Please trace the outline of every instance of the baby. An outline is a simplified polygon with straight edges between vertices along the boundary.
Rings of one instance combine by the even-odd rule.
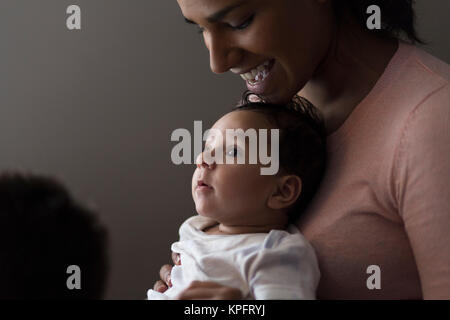
[[[192,178],[192,193],[198,215],[188,219],[179,227],[180,240],[172,244],[172,251],[180,254],[181,265],[173,267],[171,274],[172,287],[163,293],[150,289],[147,293],[148,299],[173,299],[193,281],[211,281],[240,289],[245,299],[314,299],[320,275],[314,250],[293,224],[309,203],[320,183],[326,163],[325,132],[322,123],[313,106],[305,99],[298,97],[286,105],[277,105],[261,102],[250,102],[248,94],[244,103],[218,120],[214,125],[215,132],[222,132],[225,138],[225,129],[256,129],[279,130],[279,141],[268,140],[268,144],[279,143],[279,171],[274,175],[262,175],[260,169],[264,166],[260,163],[251,164],[249,160],[249,141],[240,139],[228,141],[213,134],[206,141],[204,151],[197,157],[197,167]],[[245,155],[245,164],[229,163],[239,155]],[[211,156],[220,151],[224,161],[211,160]]]

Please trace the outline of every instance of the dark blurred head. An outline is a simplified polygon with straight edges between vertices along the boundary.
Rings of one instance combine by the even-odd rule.
[[[27,174],[11,173],[0,174],[0,299],[100,299],[103,294],[107,278],[107,255],[106,251],[107,239],[106,231],[98,222],[95,214],[74,201],[66,189],[52,178]],[[72,273],[67,273],[67,268],[73,264],[81,269],[81,289],[68,289],[66,282]]]

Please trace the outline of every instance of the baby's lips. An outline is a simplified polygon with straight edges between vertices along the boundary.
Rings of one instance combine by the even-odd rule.
[[[203,186],[207,187],[212,188],[212,186],[206,183],[202,180],[198,180],[197,183],[197,185],[198,187]]]

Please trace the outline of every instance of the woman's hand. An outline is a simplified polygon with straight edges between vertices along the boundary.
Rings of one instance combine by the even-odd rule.
[[[177,299],[182,300],[239,300],[243,299],[242,292],[238,289],[230,287],[224,286],[218,283],[205,281],[206,282],[198,281],[193,281],[188,288],[183,291],[178,295]]]
[[[173,266],[167,264],[167,265],[162,266],[159,273],[161,280],[158,280],[154,285],[153,290],[157,291],[161,293],[165,292],[168,288],[172,286],[171,279],[170,277]],[[181,262],[180,257],[178,253],[172,252],[172,258],[174,265],[181,265]]]

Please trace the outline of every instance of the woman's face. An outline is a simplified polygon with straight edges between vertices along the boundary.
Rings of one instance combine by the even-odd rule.
[[[198,25],[203,34],[205,43],[210,53],[210,65],[213,72],[222,73],[229,71],[241,76],[247,84],[248,90],[261,95],[272,102],[282,103],[292,98],[310,79],[321,62],[325,59],[331,42],[333,17],[331,5],[331,0],[177,0],[184,16],[188,22]]]

